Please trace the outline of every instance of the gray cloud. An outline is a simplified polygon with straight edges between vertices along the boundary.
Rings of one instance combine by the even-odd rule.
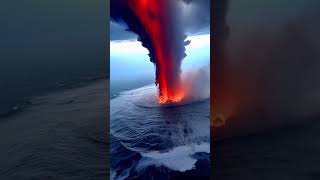
[[[126,30],[126,28],[127,28],[125,24],[120,23],[112,21],[110,21],[110,39],[113,40],[119,40],[136,39],[137,37],[137,35],[131,32]]]
[[[186,27],[187,32],[192,34],[196,34],[209,33],[210,29],[210,0],[182,0],[185,2],[185,6],[186,14],[184,19],[185,21],[184,23]]]

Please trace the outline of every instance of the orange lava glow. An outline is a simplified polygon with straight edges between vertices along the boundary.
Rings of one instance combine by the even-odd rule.
[[[159,103],[164,104],[166,103],[179,102],[183,99],[185,94],[180,81],[180,69],[176,68],[174,63],[176,56],[173,54],[171,46],[168,39],[172,35],[168,31],[168,26],[174,24],[173,22],[170,22],[170,13],[168,13],[168,9],[172,2],[171,0],[132,0],[128,2],[130,7],[139,19],[149,36],[151,40],[152,46],[154,50],[156,70],[156,82],[155,82],[159,89]]]
[[[168,96],[160,96],[159,94],[159,102],[160,104],[173,103],[177,103],[182,101],[185,95],[185,92],[182,90],[178,91],[176,91],[175,95],[170,97],[169,99]]]

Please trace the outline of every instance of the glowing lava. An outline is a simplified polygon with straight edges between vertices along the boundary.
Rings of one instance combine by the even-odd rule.
[[[155,64],[156,72],[156,78],[155,82],[159,89],[159,103],[163,104],[166,103],[179,102],[184,98],[185,94],[183,86],[180,77],[181,70],[180,69],[182,59],[186,56],[184,46],[189,44],[189,41],[185,42],[184,41],[186,37],[182,31],[178,21],[179,21],[179,9],[176,1],[168,0],[129,0],[128,3],[131,10],[135,15],[144,29],[144,32],[139,34],[139,41],[141,41],[143,46],[148,48],[151,61]]]

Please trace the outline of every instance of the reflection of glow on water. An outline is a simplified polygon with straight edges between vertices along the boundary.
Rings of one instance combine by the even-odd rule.
[[[224,114],[218,114],[213,116],[212,126],[215,127],[220,127],[224,125],[225,125],[227,118]]]

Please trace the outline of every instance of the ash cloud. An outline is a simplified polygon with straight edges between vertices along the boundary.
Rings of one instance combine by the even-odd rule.
[[[185,18],[184,26],[186,26],[186,29],[189,34],[209,34],[210,28],[210,16],[211,18],[210,11],[210,7],[211,1],[209,0],[181,0],[185,3],[184,7],[185,11],[185,15],[184,20]]]
[[[183,24],[185,30],[186,28],[186,32],[188,35],[197,34],[208,34],[210,30],[210,0],[176,0],[179,1],[183,4],[184,14],[184,18],[183,16],[184,21]],[[111,40],[117,40],[136,39],[137,37],[136,35],[126,30],[128,28],[126,24],[118,19],[111,19],[110,25],[111,37],[110,35]],[[111,9],[111,16],[116,15],[115,9]],[[120,1],[118,2],[122,1],[124,0],[118,0]],[[113,7],[113,5],[110,6]],[[122,3],[117,3],[120,4]]]
[[[175,100],[180,92],[180,83],[181,63],[185,56],[185,46],[191,43],[186,39],[185,31],[181,21],[181,7],[178,1],[172,1],[168,0],[164,1],[157,1],[153,2],[149,1],[142,3],[142,1],[114,0],[109,4],[112,6],[110,15],[112,19],[117,22],[124,22],[130,31],[136,34],[143,47],[148,48],[150,60],[155,66],[156,74],[155,84],[159,87],[159,98],[161,102],[165,102]]]
[[[222,99],[226,97],[232,97],[232,104],[238,106],[235,108],[238,114],[250,114],[259,113],[271,117],[284,117],[290,119],[298,119],[320,115],[320,41],[319,36],[320,28],[320,24],[317,20],[320,16],[320,2],[316,1],[289,1],[291,2],[271,0],[266,4],[263,0],[253,1],[235,1],[230,0],[226,19],[229,30],[227,38],[223,40],[223,44],[226,51],[224,54],[226,58],[222,64],[225,69],[222,76],[227,77],[223,86],[224,90]]]

